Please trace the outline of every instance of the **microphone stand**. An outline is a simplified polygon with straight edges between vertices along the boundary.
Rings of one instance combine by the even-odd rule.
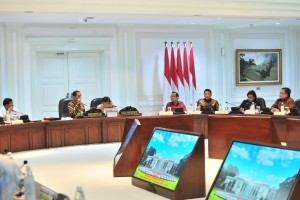
[[[231,105],[235,106],[236,107],[240,107],[236,105],[228,102],[227,101],[224,103]]]

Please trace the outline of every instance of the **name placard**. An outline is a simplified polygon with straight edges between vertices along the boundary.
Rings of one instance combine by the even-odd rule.
[[[125,116],[132,115],[139,115],[139,111],[121,111],[120,114],[123,115],[127,115]]]
[[[88,113],[88,117],[102,117],[102,113],[98,112],[100,113]]]

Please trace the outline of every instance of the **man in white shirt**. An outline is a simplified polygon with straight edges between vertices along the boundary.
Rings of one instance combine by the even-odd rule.
[[[10,121],[12,119],[19,119],[19,117],[20,117],[13,104],[13,100],[10,98],[5,98],[3,101],[3,107],[0,108],[0,117],[3,117],[3,120],[6,121]]]

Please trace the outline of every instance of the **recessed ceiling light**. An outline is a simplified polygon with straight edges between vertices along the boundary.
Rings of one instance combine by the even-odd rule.
[[[275,25],[280,25],[281,23],[280,22],[276,22]]]
[[[197,24],[194,22],[189,23],[192,25],[193,25]]]
[[[223,18],[219,17],[216,19],[220,20]]]

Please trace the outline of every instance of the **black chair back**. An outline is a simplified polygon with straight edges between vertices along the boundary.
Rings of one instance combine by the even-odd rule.
[[[90,104],[90,109],[95,108],[100,104],[102,103],[102,99],[104,98],[96,98],[92,100]]]
[[[295,107],[298,111],[300,114],[300,99],[297,99],[295,102]]]
[[[68,108],[68,103],[74,100],[71,98],[63,98],[65,99],[61,99],[59,102],[58,108],[59,114],[60,119],[62,117],[70,117],[69,111]]]
[[[257,101],[260,102],[261,106],[261,108],[266,108],[266,104],[264,98],[258,97],[257,96]]]

